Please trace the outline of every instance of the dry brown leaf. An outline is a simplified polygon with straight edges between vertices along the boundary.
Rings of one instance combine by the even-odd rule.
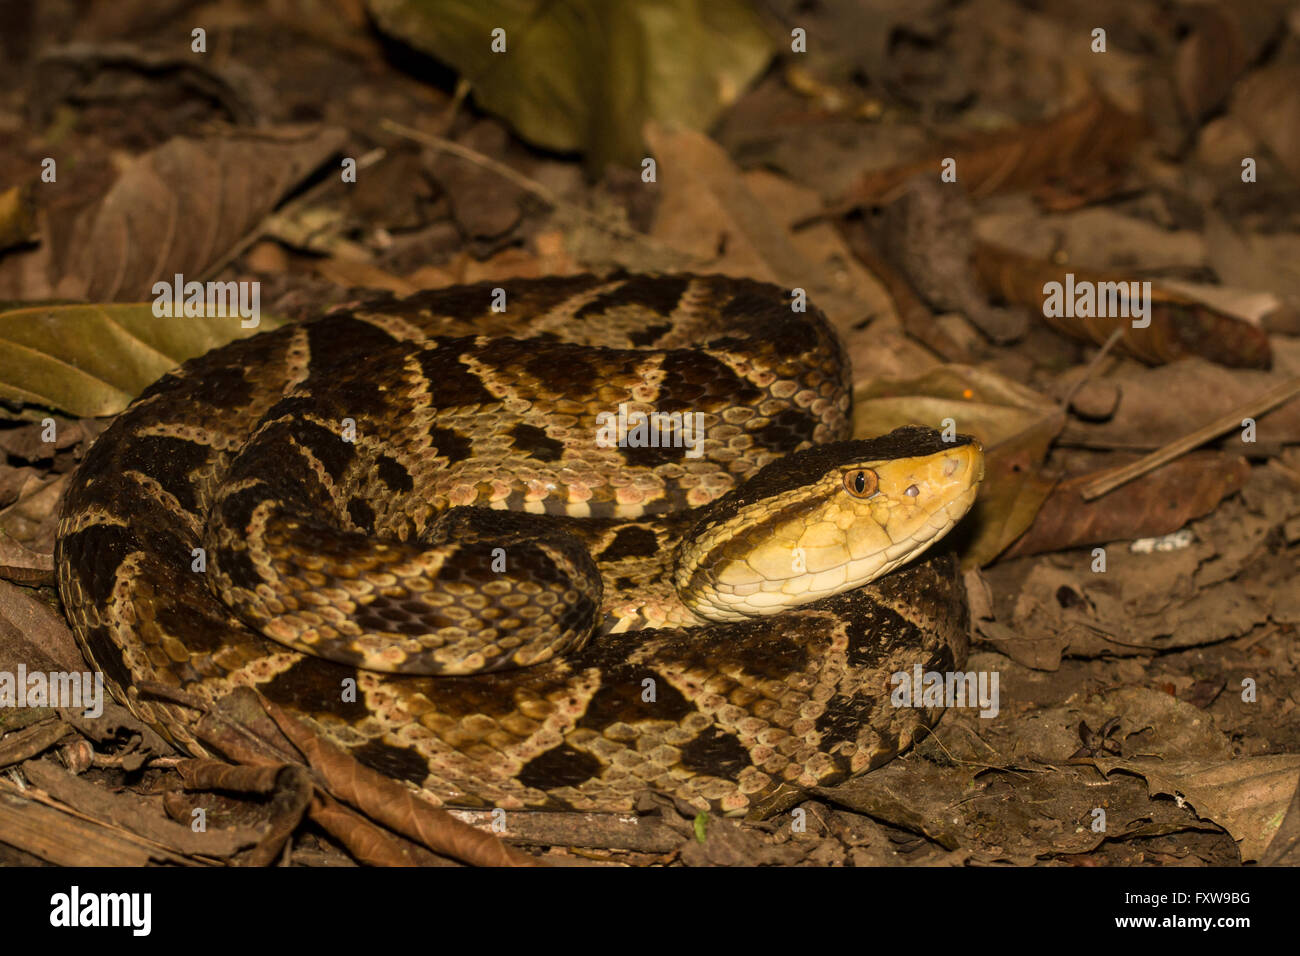
[[[1203,819],[1210,820],[1226,829],[1238,843],[1243,863],[1261,860],[1279,829],[1300,783],[1300,754],[1277,754],[1239,757],[1219,762],[1141,758],[1127,760],[1097,759],[1097,766],[1108,776],[1117,769],[1138,774],[1147,780],[1151,795],[1168,794],[1178,802],[1190,804]]]
[[[65,622],[60,614],[35,596],[35,592],[0,581],[0,671],[14,671],[18,662],[27,660],[29,667],[35,668],[37,663],[27,658],[34,653],[54,664],[58,670],[79,671],[85,668],[81,655]]]
[[[243,848],[257,843],[260,834],[245,828],[223,828],[197,832],[162,816],[151,802],[129,791],[113,792],[73,775],[47,758],[23,764],[23,774],[37,787],[86,815],[138,835],[181,854],[226,857]]]
[[[1000,557],[1009,558],[1113,541],[1158,536],[1173,532],[1191,520],[1210,513],[1222,499],[1242,488],[1249,473],[1249,464],[1244,457],[1209,453],[1188,455],[1116,489],[1103,500],[1083,501],[1078,489],[1094,478],[1092,473],[1072,478],[1058,485],[1044,503],[1029,529]]]
[[[653,152],[665,163],[671,156],[673,175],[658,185],[662,195],[651,235],[696,259],[709,271],[782,284],[787,287],[808,286],[809,267],[791,241],[785,229],[772,218],[747,187],[739,170],[721,147],[703,134],[681,130],[670,130],[651,123],[645,134]],[[816,289],[809,289],[810,296],[816,300]]]
[[[62,297],[100,301],[151,300],[153,284],[182,273],[187,281],[200,279],[243,241],[290,191],[346,141],[342,131],[313,127],[268,132],[235,130],[209,139],[175,138],[136,159],[99,202],[84,211],[66,235],[52,235],[55,262],[63,265],[63,278],[58,287]]]
[[[812,301],[824,311],[846,339],[853,340],[855,329],[864,318],[891,318],[895,314],[889,293],[879,274],[857,262],[837,224],[821,223],[793,232],[794,222],[816,211],[821,204],[818,192],[766,170],[759,169],[743,173],[744,184],[811,267],[812,271],[801,284],[808,289]]]
[[[28,586],[52,585],[56,579],[52,552],[39,552],[29,548],[11,539],[0,530],[0,579]]]
[[[886,201],[912,176],[928,174],[938,178],[943,159],[955,158],[958,180],[973,199],[1008,190],[1018,190],[1066,176],[1077,177],[1081,171],[1126,162],[1136,144],[1146,135],[1146,120],[1125,111],[1098,94],[1047,120],[993,133],[933,150],[929,155],[915,161],[863,174],[833,208],[835,212]]]
[[[302,820],[312,800],[313,788],[311,777],[306,768],[293,764],[281,765],[235,766],[211,759],[181,760],[176,766],[189,790],[214,789],[267,796],[270,813],[269,824],[257,845],[238,861],[243,865],[264,867],[274,862]]]
[[[323,786],[330,792],[375,820],[439,853],[477,865],[496,866],[538,865],[536,859],[501,842],[493,836],[463,824],[446,812],[416,797],[408,788],[359,763],[335,745],[315,735],[302,723],[271,702],[263,700],[265,710],[323,780]]]
[[[62,495],[69,475],[57,476],[42,484],[33,482],[25,488],[17,501],[0,510],[0,536],[7,537],[40,554],[52,554]]]
[[[455,865],[452,861],[434,854],[422,847],[374,824],[360,814],[326,794],[318,793],[311,807],[311,819],[337,839],[357,861],[365,865],[391,867],[438,866]]]
[[[1073,284],[1110,282],[1127,283],[1135,280],[1131,274],[1096,272],[1035,259],[986,243],[977,243],[974,263],[985,285],[1007,302],[1026,306],[1058,330],[1076,339],[1103,345],[1118,327],[1123,330],[1117,347],[1148,364],[1166,363],[1187,355],[1198,355],[1229,367],[1268,368],[1273,358],[1267,334],[1257,327],[1152,283],[1149,322],[1146,328],[1134,328],[1129,318],[1114,316],[1083,318],[1049,316],[1044,313],[1045,285],[1054,282],[1066,287],[1067,275],[1073,274]]]
[[[1198,358],[1188,358],[1172,364],[1147,368],[1134,363],[1124,363],[1101,380],[1119,389],[1119,403],[1104,422],[1071,421],[1062,434],[1062,440],[1092,448],[1143,450],[1156,448],[1221,416],[1234,408],[1271,391],[1289,378],[1287,371],[1280,368],[1270,373],[1246,369],[1229,369]],[[1256,442],[1276,444],[1300,442],[1300,399],[1295,399],[1257,419]],[[1245,451],[1239,434],[1226,436],[1224,448]]]

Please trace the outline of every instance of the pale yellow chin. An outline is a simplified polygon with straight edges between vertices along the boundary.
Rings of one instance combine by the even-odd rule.
[[[983,455],[981,447],[970,443],[930,456],[895,460],[872,466],[879,477],[878,493],[867,499],[857,499],[846,493],[832,494],[815,514],[775,529],[768,539],[752,549],[742,561],[728,561],[699,593],[683,599],[693,612],[710,621],[734,621],[766,615],[867,584],[928,549],[963,517],[974,501],[983,472]]]

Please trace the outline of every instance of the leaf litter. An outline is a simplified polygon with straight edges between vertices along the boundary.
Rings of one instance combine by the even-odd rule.
[[[988,449],[988,478],[976,512],[953,538],[965,560],[975,646],[967,670],[999,677],[996,715],[956,707],[907,755],[764,821],[722,820],[647,794],[636,814],[513,814],[504,834],[486,811],[436,811],[322,746],[245,694],[205,717],[205,740],[226,759],[185,757],[113,702],[97,717],[46,707],[0,709],[0,862],[381,865],[542,862],[575,865],[1187,865],[1296,862],[1300,836],[1300,588],[1300,401],[1291,399],[1245,423],[1089,502],[1081,492],[1102,476],[1298,376],[1296,67],[1278,4],[1201,6],[1160,22],[1121,12],[1106,58],[1083,55],[1088,28],[1072,12],[997,0],[916,6],[825,4],[810,12],[792,0],[770,4],[780,22],[805,16],[833,36],[822,57],[792,54],[783,31],[763,33],[739,2],[715,15],[744,25],[718,64],[693,63],[691,77],[715,83],[698,103],[671,83],[654,102],[591,101],[556,126],[547,112],[580,89],[585,47],[542,9],[514,70],[569,50],[552,103],[457,51],[456,30],[432,34],[417,2],[372,3],[380,29],[444,59],[402,61],[360,18],[320,9],[308,25],[234,18],[222,61],[179,56],[164,15],[134,1],[88,18],[74,42],[53,48],[33,20],[25,47],[56,52],[18,62],[0,106],[0,297],[0,397],[0,577],[0,669],[80,667],[51,586],[54,523],[62,482],[106,420],[170,365],[244,332],[237,325],[156,321],[145,303],[160,276],[263,280],[266,314],[298,319],[375,287],[404,292],[452,282],[609,269],[722,271],[804,288],[841,330],[857,371],[857,431],[867,435],[919,417],[976,434]],[[1100,281],[1151,281],[1158,293],[1151,328],[1042,314],[1043,286],[1068,274]],[[706,49],[720,26],[680,0],[687,49]],[[366,188],[351,190],[336,173],[343,158],[356,157]],[[955,159],[961,192],[937,186],[943,160]],[[58,190],[40,180],[41,157],[59,155]],[[1242,154],[1258,164],[1256,181],[1242,182]],[[643,180],[640,157],[656,159],[658,179]],[[210,829],[195,840],[196,811]]]

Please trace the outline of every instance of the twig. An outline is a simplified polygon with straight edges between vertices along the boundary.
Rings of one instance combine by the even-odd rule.
[[[486,169],[507,180],[519,188],[536,196],[548,205],[555,207],[565,206],[589,216],[593,214],[563,199],[545,185],[478,151],[445,138],[422,132],[385,118],[380,120],[379,125],[388,131],[407,138],[433,149],[446,152]]]
[[[1111,334],[1095,356],[1091,360],[1078,380],[1061,401],[1061,408],[1068,410],[1071,401],[1082,387],[1092,378],[1100,364],[1122,336],[1124,328],[1121,323]]]
[[[1103,472],[1082,488],[1080,493],[1083,500],[1092,500],[1172,460],[1235,427],[1245,418],[1253,418],[1266,412],[1300,394],[1300,376],[1285,381],[1270,391],[1250,400],[1193,432],[1134,462]]]

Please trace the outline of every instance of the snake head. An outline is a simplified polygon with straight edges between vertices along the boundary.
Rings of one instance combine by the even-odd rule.
[[[961,434],[946,441],[938,430],[910,425],[873,439],[830,443],[790,455],[764,468],[708,508],[678,549],[673,579],[683,603],[704,620],[731,621],[770,614],[867,584],[921,553],[948,532],[968,512],[984,474],[983,448],[975,438]]]

